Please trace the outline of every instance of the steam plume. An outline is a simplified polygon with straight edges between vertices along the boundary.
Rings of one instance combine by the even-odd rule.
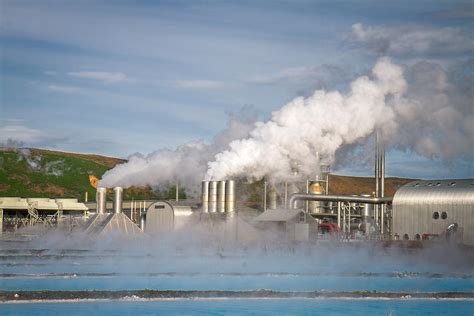
[[[314,175],[322,162],[332,164],[358,144],[365,142],[377,129],[383,132],[387,148],[413,151],[423,156],[448,161],[459,158],[470,160],[474,159],[474,116],[472,110],[472,76],[463,71],[451,77],[462,78],[462,82],[450,80],[450,74],[437,64],[426,62],[419,62],[411,66],[399,66],[386,57],[380,59],[373,68],[370,75],[359,77],[352,82],[347,93],[319,90],[307,98],[298,97],[273,113],[269,121],[256,123],[251,119],[238,120],[231,117],[228,129],[216,137],[211,144],[196,142],[180,146],[175,151],[161,150],[147,156],[133,155],[126,164],[120,165],[105,174],[102,185],[153,185],[174,184],[177,180],[188,188],[195,188],[205,173],[205,178],[218,180],[238,176],[257,179],[266,176],[276,181],[292,178],[296,167],[302,176]]]
[[[403,150],[409,149],[427,157],[438,157],[446,160],[462,157],[469,159],[473,157],[474,135],[472,128],[474,121],[471,108],[453,98],[455,88],[447,82],[447,75],[440,66],[424,62],[418,63],[406,71],[413,77],[411,86],[407,85],[404,69],[387,58],[381,58],[373,68],[371,76],[362,76],[352,82],[348,93],[344,95],[336,91],[330,92],[319,90],[308,98],[298,97],[273,114],[271,120],[265,123],[257,123],[256,128],[250,132],[250,137],[234,141],[229,145],[230,149],[216,155],[215,161],[209,163],[209,168],[206,175],[207,179],[221,179],[246,174],[258,179],[266,175],[280,181],[291,177],[296,166],[302,176],[317,173],[321,161],[331,164],[335,161],[338,151],[369,137],[377,128],[383,132],[388,147],[396,147]]]

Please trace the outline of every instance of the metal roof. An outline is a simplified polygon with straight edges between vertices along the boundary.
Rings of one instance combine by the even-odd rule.
[[[78,199],[55,199],[55,201],[60,209],[65,210],[75,210],[79,211],[80,210],[84,211],[88,210],[88,207],[83,203],[78,202]]]
[[[88,209],[84,203],[80,203],[77,199],[60,199],[38,198],[26,198],[26,199],[18,197],[0,197],[0,209],[24,210],[28,210],[30,206],[38,210],[71,210],[84,211]]]
[[[4,197],[0,198],[0,209],[14,209],[27,210],[29,206],[29,205],[26,199],[24,199],[17,197]]]
[[[302,211],[303,210],[297,209],[280,209],[272,210],[274,209],[269,209],[264,212],[258,216],[253,220],[258,221],[265,221],[282,222],[286,222],[290,220],[299,215]]]
[[[474,205],[474,179],[457,179],[455,180],[426,180],[410,182],[398,189],[393,198],[393,205],[395,209],[398,205],[415,204],[467,204]]]

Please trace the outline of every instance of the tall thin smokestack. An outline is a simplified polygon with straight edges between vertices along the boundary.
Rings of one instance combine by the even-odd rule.
[[[229,213],[235,211],[235,181],[233,180],[228,180],[226,184],[226,200],[225,211]]]
[[[208,213],[209,211],[209,181],[202,181],[202,212],[204,213]]]
[[[217,210],[217,181],[210,181],[209,184],[209,212],[211,213],[215,213]]]
[[[106,212],[106,194],[107,192],[105,187],[99,187],[97,188],[96,197],[96,201],[97,207],[96,205],[97,213],[100,214],[105,214]]]
[[[122,213],[123,195],[123,188],[120,187],[116,187],[112,190],[114,190],[113,211],[117,214]]]
[[[226,196],[226,181],[219,181],[217,185],[217,212],[221,213],[225,212]]]

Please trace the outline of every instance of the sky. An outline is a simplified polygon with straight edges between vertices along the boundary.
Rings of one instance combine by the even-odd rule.
[[[472,1],[154,1],[85,1],[0,0],[0,143],[123,157],[136,153],[148,154],[163,148],[173,149],[182,144],[198,140],[209,142],[226,126],[229,117],[249,110],[261,120],[267,120],[271,114],[296,97],[309,95],[316,89],[347,90],[349,82],[360,75],[368,73],[380,57],[388,55],[395,63],[408,67],[424,62],[438,66],[446,75],[454,100],[473,101],[473,26],[474,10]],[[391,148],[387,155],[387,175],[432,178],[457,178],[474,177],[472,152],[460,157],[424,157],[407,148]],[[334,171],[342,174],[371,175],[372,166],[347,163],[335,166]]]

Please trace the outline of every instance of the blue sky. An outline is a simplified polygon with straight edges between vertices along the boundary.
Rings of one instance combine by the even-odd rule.
[[[1,47],[0,84],[0,140],[13,139],[30,146],[125,157],[135,152],[148,153],[164,147],[171,148],[193,140],[209,141],[225,127],[228,114],[238,112],[243,106],[252,107],[263,120],[295,96],[308,94],[317,88],[344,89],[351,79],[370,70],[378,56],[388,55],[398,63],[409,65],[421,60],[437,63],[447,70],[472,59],[472,1],[391,1],[151,1],[18,1],[0,0],[0,43]],[[472,160],[454,159],[448,164],[393,150],[387,158],[387,173],[398,176],[429,177],[473,177]],[[397,36],[408,24],[414,34],[422,34],[429,47],[406,47],[397,42]],[[353,24],[361,23],[365,30],[376,28],[369,39],[354,41]],[[370,166],[338,168],[340,173],[370,174]],[[389,35],[383,39],[397,45],[378,47],[379,31]],[[450,39],[437,41],[445,32]],[[472,73],[469,69],[466,76],[472,83]]]

